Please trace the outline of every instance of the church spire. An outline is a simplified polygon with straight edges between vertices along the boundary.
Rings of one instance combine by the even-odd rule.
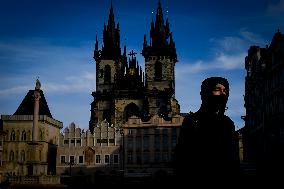
[[[114,17],[114,13],[113,9],[112,0],[111,2],[108,19],[107,26],[104,22],[103,37],[103,45],[101,54],[101,58],[104,59],[108,59],[117,60],[121,56],[120,39],[120,34],[119,23],[116,25]]]
[[[174,42],[170,30],[170,26],[168,19],[166,19],[166,24],[164,21],[163,12],[162,8],[161,1],[159,0],[156,14],[156,18],[155,23],[153,19],[152,19],[151,23],[150,34],[150,43],[151,44],[147,45],[145,35],[144,38],[142,54],[146,59],[149,56],[167,56],[175,60],[176,60],[176,50],[174,44],[173,46]]]

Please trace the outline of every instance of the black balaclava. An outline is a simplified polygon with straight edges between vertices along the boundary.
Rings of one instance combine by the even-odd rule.
[[[202,106],[201,104],[202,110],[203,110],[207,112],[213,112],[219,114],[224,114],[226,107],[227,102],[229,94],[229,85],[228,80],[222,77],[209,77],[211,78],[207,78],[202,82],[200,96],[201,94]],[[217,84],[222,84],[226,89],[227,90],[226,95],[223,94],[214,96],[212,93],[213,90]]]

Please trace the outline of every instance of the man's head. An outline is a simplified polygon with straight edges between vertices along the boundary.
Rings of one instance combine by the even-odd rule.
[[[202,82],[200,95],[201,95],[202,104],[203,108],[207,109],[207,110],[216,112],[220,113],[224,113],[229,95],[229,85],[228,80],[222,77],[210,77],[208,78],[207,78]]]

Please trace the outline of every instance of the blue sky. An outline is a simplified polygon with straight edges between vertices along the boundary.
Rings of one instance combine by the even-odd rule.
[[[0,114],[7,115],[14,113],[28,91],[34,89],[36,77],[39,77],[46,98],[51,112],[54,118],[63,122],[64,128],[73,122],[82,128],[88,128],[88,123],[90,116],[90,104],[93,100],[91,94],[95,89],[95,62],[92,57],[97,33],[101,47],[103,24],[107,22],[111,0],[4,0],[0,0]],[[237,129],[244,126],[241,116],[245,114],[243,97],[245,75],[244,62],[247,51],[252,44],[264,47],[270,43],[273,36],[278,29],[284,33],[284,0],[252,0],[248,2],[244,0],[233,1],[217,0],[186,1],[182,0],[161,0],[164,13],[164,18],[168,18],[177,50],[178,61],[176,65],[176,97],[181,107],[182,112],[196,111],[201,103],[199,94],[201,81],[205,78],[211,76],[225,76],[231,84],[231,90],[227,113],[234,121]],[[139,64],[144,68],[144,60],[141,55],[144,33],[149,38],[150,24],[152,17],[155,17],[158,1],[142,0],[138,1],[122,0],[113,0],[113,5],[116,22],[119,22],[121,31],[121,48],[126,44],[128,53],[132,50],[136,51]]]

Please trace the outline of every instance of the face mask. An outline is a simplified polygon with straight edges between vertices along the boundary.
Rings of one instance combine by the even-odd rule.
[[[225,95],[213,95],[208,98],[208,106],[209,106],[208,108],[213,111],[216,112],[224,113],[225,111],[227,100],[227,96]]]

